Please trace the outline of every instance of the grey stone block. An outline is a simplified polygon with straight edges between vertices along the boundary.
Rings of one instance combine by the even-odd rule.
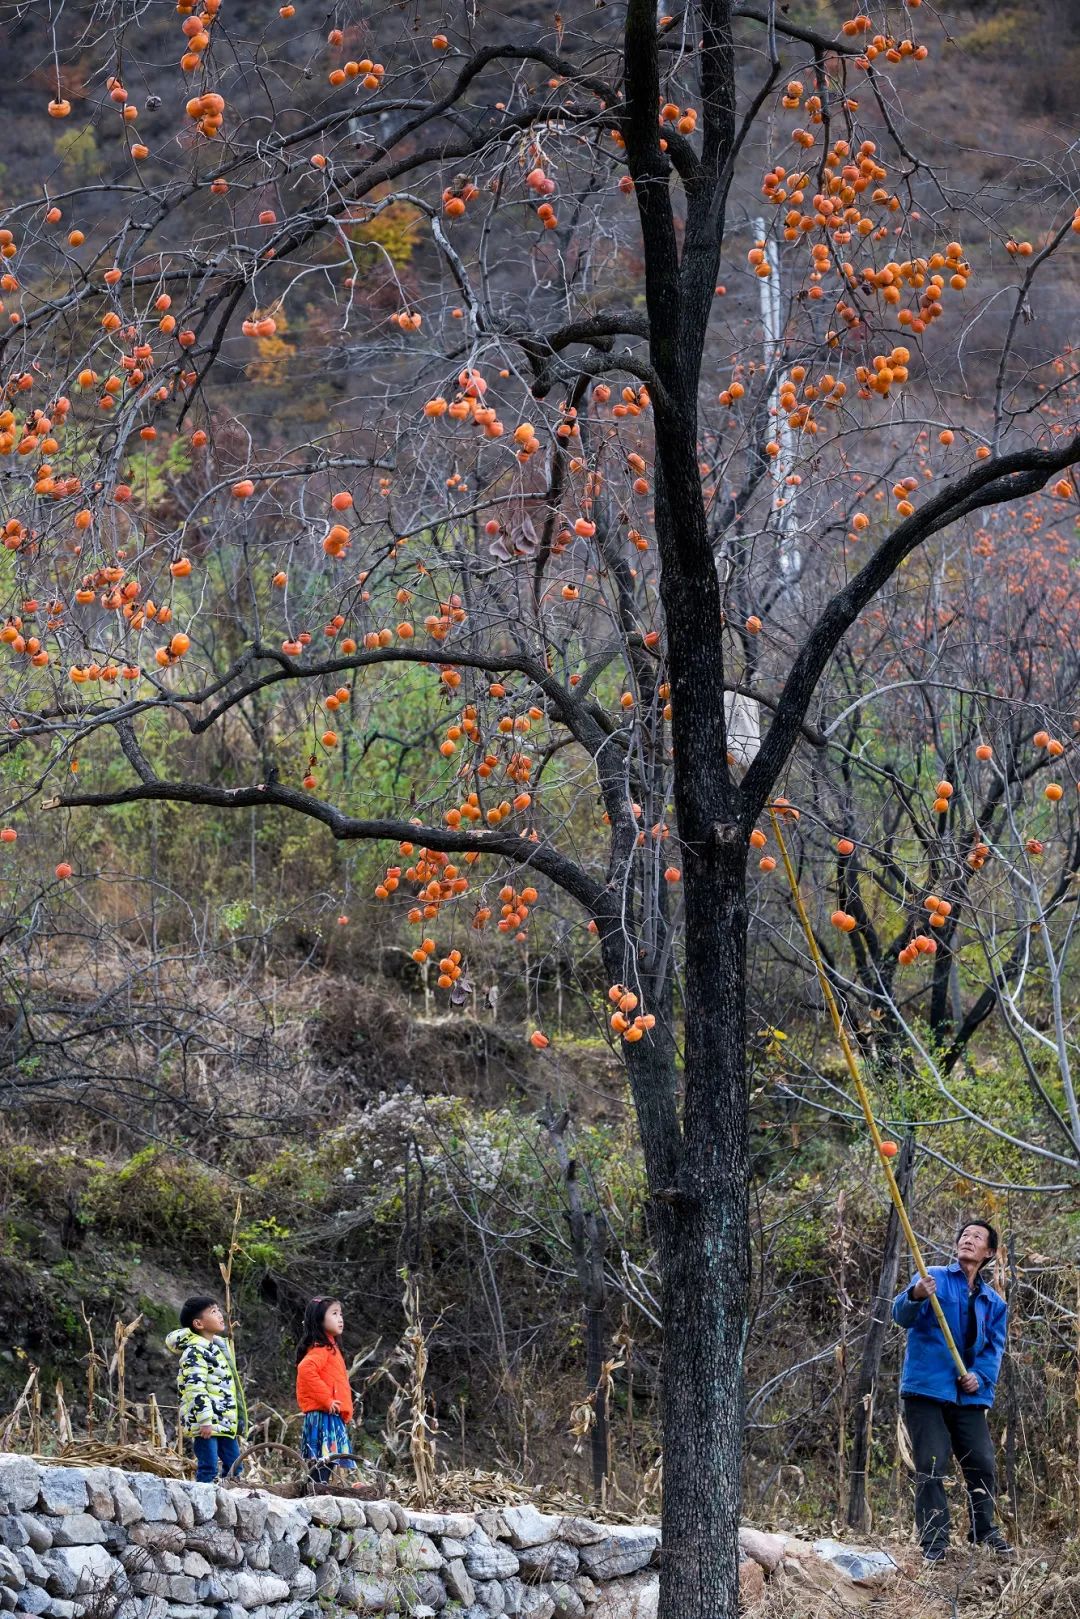
[[[87,1489],[88,1509],[94,1516],[104,1521],[112,1521],[115,1516],[115,1510],[108,1470],[103,1467],[86,1469],[82,1475]]]
[[[317,1566],[315,1570],[317,1596],[322,1602],[333,1603],[338,1594],[342,1576],[341,1566],[336,1560],[328,1559]]]
[[[34,1508],[40,1495],[42,1472],[41,1467],[26,1457],[4,1452],[0,1457],[0,1499],[10,1507],[20,1511],[26,1511]]]
[[[350,1548],[346,1560],[348,1568],[357,1573],[374,1573],[379,1571],[379,1539],[371,1529],[363,1529],[355,1532],[351,1538]]]
[[[20,1591],[25,1586],[27,1577],[23,1566],[13,1551],[6,1547],[0,1546],[0,1584]]]
[[[154,1552],[168,1552],[179,1556],[187,1549],[188,1541],[184,1530],[175,1523],[154,1522],[143,1520],[131,1526],[128,1533],[129,1543]]]
[[[442,1567],[443,1557],[428,1534],[411,1530],[406,1533],[395,1537],[398,1566],[408,1571],[433,1571]]]
[[[659,1531],[649,1527],[628,1525],[611,1527],[603,1540],[580,1548],[581,1565],[585,1572],[598,1581],[606,1581],[636,1572],[648,1566],[659,1544]]]
[[[522,1596],[521,1614],[523,1619],[553,1619],[555,1607],[554,1598],[542,1587],[525,1587]]]
[[[316,1588],[315,1571],[305,1565],[301,1565],[290,1582],[290,1589],[292,1596],[302,1601],[314,1596]]]
[[[370,1527],[378,1533],[391,1529],[395,1523],[395,1517],[387,1502],[368,1502],[364,1506],[365,1516]]]
[[[258,1575],[238,1576],[241,1581],[251,1581],[250,1586],[246,1588],[254,1591],[255,1599],[253,1606],[261,1606],[286,1601],[290,1594],[289,1585],[285,1580],[272,1573]]]
[[[300,1566],[300,1558],[299,1547],[291,1540],[283,1539],[271,1545],[269,1553],[269,1566],[272,1571],[287,1581],[292,1582]]]
[[[167,1487],[167,1481],[156,1475],[140,1473],[126,1475],[127,1484],[141,1507],[145,1518],[152,1521],[176,1522],[176,1515]]]
[[[201,1553],[189,1550],[184,1553],[182,1560],[182,1572],[196,1578],[210,1578],[213,1573],[212,1567]]]
[[[408,1529],[428,1536],[441,1535],[448,1532],[445,1514],[407,1509],[405,1509],[406,1518]]]
[[[214,1519],[216,1507],[216,1487],[210,1483],[185,1483],[176,1487],[182,1489],[190,1502],[195,1525],[205,1524]]]
[[[363,1503],[347,1498],[338,1498],[341,1527],[347,1529],[361,1528],[366,1526],[367,1521]]]
[[[163,1598],[152,1596],[140,1598],[136,1600],[134,1619],[168,1619],[169,1610],[168,1605]]]
[[[546,1588],[555,1605],[554,1611],[555,1619],[584,1619],[585,1611],[585,1602],[570,1582],[555,1582]]]
[[[474,1586],[462,1560],[458,1557],[448,1561],[444,1571],[444,1576],[448,1593],[451,1598],[466,1607],[472,1607],[475,1600]]]
[[[313,1524],[308,1527],[300,1544],[303,1556],[314,1563],[322,1563],[330,1553],[332,1538],[331,1530]]]
[[[46,1619],[75,1619],[77,1610],[74,1601],[55,1597],[51,1597],[43,1611]]]
[[[545,1544],[532,1544],[518,1549],[521,1577],[530,1583],[538,1583],[569,1580],[578,1572],[579,1554],[578,1549],[561,1541],[552,1541]]]
[[[43,1558],[47,1570],[45,1588],[50,1596],[69,1598],[74,1596],[77,1586],[77,1576],[66,1561],[59,1559],[58,1554],[49,1551]]]
[[[0,1546],[13,1551],[27,1545],[29,1541],[27,1530],[19,1515],[15,1511],[0,1516]]]
[[[465,1567],[473,1580],[493,1579],[518,1574],[518,1557],[507,1547],[494,1543],[482,1528],[478,1528],[466,1543]]]
[[[607,1530],[603,1527],[586,1518],[570,1516],[560,1519],[559,1537],[572,1545],[580,1547],[601,1542],[606,1538]]]
[[[21,1521],[26,1531],[30,1547],[36,1552],[41,1553],[51,1548],[52,1542],[52,1520],[45,1520],[34,1515],[27,1514],[22,1516]]]
[[[233,1490],[231,1492],[236,1513],[236,1535],[242,1542],[259,1541],[265,1528],[268,1514],[267,1500],[253,1491]]]
[[[504,1610],[508,1615],[515,1616],[521,1612],[525,1589],[523,1582],[519,1578],[513,1577],[502,1580],[504,1599]]]
[[[516,1548],[527,1548],[552,1542],[559,1535],[561,1520],[558,1515],[542,1513],[530,1505],[504,1506],[500,1511],[500,1516],[505,1526],[512,1546]]]
[[[96,1544],[69,1546],[59,1547],[47,1554],[53,1565],[65,1564],[74,1576],[76,1594],[99,1591],[107,1584],[120,1596],[128,1590],[127,1578],[122,1565],[103,1546]]]
[[[28,1585],[25,1590],[19,1592],[19,1609],[27,1614],[43,1614],[49,1603],[49,1591],[45,1590],[44,1585]]]
[[[112,1494],[116,1521],[123,1526],[127,1527],[144,1519],[146,1515],[140,1501],[125,1479],[121,1477],[113,1477],[112,1482]]]
[[[220,1486],[209,1486],[215,1488],[216,1496],[215,1519],[219,1526],[235,1530],[237,1523],[237,1513],[233,1490]]]
[[[29,1545],[19,1549],[15,1554],[29,1582],[44,1585],[47,1579],[48,1573],[46,1566],[39,1555]]]
[[[240,1564],[243,1559],[243,1549],[233,1532],[205,1521],[187,1532],[185,1542],[187,1549],[199,1553],[211,1563],[232,1566]]]
[[[153,1594],[164,1596],[171,1605],[175,1603],[191,1605],[198,1605],[201,1597],[201,1582],[184,1573],[158,1575]]]
[[[34,1616],[41,1615],[49,1604],[50,1600],[48,1593],[43,1587],[28,1585],[19,1595],[19,1611]]]
[[[656,1572],[634,1574],[624,1579],[617,1579],[601,1590],[590,1614],[590,1619],[656,1619],[658,1609],[659,1577]]]
[[[369,1578],[358,1580],[356,1607],[359,1613],[376,1613],[385,1611],[396,1606],[396,1594],[388,1582]]]
[[[410,1613],[418,1614],[423,1610],[433,1613],[441,1610],[447,1605],[447,1592],[442,1580],[432,1572],[424,1572],[409,1577],[403,1587],[405,1606]]]
[[[42,1472],[39,1499],[40,1510],[47,1515],[58,1516],[80,1513],[85,1513],[88,1501],[87,1488],[82,1476],[77,1470],[65,1468],[44,1468]]]
[[[309,1503],[309,1513],[311,1522],[330,1528],[334,1528],[340,1525],[341,1515],[339,1503],[332,1497],[313,1497]]]
[[[186,1529],[191,1529],[194,1525],[195,1520],[193,1504],[184,1486],[177,1481],[169,1480],[166,1484],[168,1497],[173,1507],[177,1523]]]
[[[487,1614],[494,1616],[505,1612],[505,1601],[503,1589],[501,1583],[496,1580],[478,1582],[475,1588],[476,1596],[476,1605],[483,1609]]]
[[[79,1512],[69,1514],[58,1519],[53,1528],[53,1547],[88,1545],[101,1545],[107,1538],[99,1520],[88,1513]]]

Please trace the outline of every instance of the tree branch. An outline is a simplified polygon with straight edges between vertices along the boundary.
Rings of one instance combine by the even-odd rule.
[[[748,828],[755,822],[791,753],[822,673],[847,630],[908,555],[933,535],[973,511],[1039,491],[1053,475],[1080,460],[1080,432],[1058,450],[1025,449],[981,463],[955,484],[947,485],[889,535],[859,573],[829,601],[796,657],[784,686],[774,720],[743,782],[743,815]]]

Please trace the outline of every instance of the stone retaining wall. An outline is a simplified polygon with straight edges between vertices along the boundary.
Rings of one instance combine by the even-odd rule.
[[[468,1619],[655,1619],[659,1530],[649,1525],[604,1525],[583,1517],[546,1514],[527,1504],[469,1513],[413,1512],[394,1502],[360,1502],[346,1497],[315,1497],[292,1501],[253,1489],[181,1482],[109,1468],[81,1469],[42,1465],[27,1457],[0,1454],[0,1610],[43,1619],[323,1619],[332,1608],[431,1619],[443,1614]],[[745,1530],[742,1579],[748,1602],[804,1553],[825,1569],[830,1566],[806,1544]],[[859,1584],[842,1566],[829,1575],[829,1589]]]

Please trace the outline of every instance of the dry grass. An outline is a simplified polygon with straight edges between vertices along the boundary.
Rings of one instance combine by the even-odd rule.
[[[945,1563],[925,1570],[910,1548],[888,1547],[901,1566],[901,1574],[882,1592],[812,1592],[785,1578],[769,1581],[764,1599],[749,1610],[748,1619],[838,1619],[851,1613],[863,1613],[875,1619],[1080,1619],[1080,1577],[1075,1548],[1067,1547],[1051,1552],[1026,1552],[1013,1564],[1002,1564],[988,1555],[955,1551]]]

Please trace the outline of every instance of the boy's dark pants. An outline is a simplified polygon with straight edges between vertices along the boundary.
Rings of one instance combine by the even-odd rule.
[[[954,1454],[967,1486],[969,1509],[969,1539],[980,1542],[995,1529],[996,1468],[993,1446],[987,1423],[987,1407],[967,1406],[920,1396],[907,1396],[903,1400],[905,1419],[912,1446],[916,1472],[915,1503],[916,1525],[924,1552],[948,1546],[950,1529],[949,1509],[944,1484],[950,1459]]]
[[[240,1455],[240,1444],[236,1437],[219,1435],[208,1437],[195,1436],[192,1441],[197,1464],[196,1482],[214,1482],[220,1474],[229,1476]]]

